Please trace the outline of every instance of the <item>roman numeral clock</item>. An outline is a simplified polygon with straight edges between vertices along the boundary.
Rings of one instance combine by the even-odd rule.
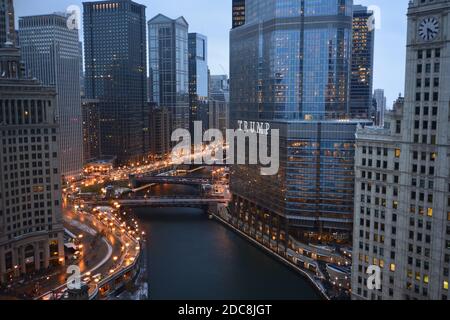
[[[418,33],[421,39],[425,41],[430,41],[435,40],[439,33],[440,27],[439,21],[437,18],[433,17],[429,17],[424,19],[419,23]]]

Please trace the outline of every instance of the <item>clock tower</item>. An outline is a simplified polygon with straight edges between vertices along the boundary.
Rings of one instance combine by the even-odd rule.
[[[408,27],[405,102],[401,126],[402,130],[399,206],[399,223],[404,224],[398,231],[398,236],[403,242],[397,253],[398,259],[398,280],[403,292],[396,297],[403,299],[448,299],[450,237],[450,126],[450,0],[415,0],[410,2],[408,13]]]
[[[414,0],[409,2],[406,62],[405,99],[398,99],[395,109],[387,115],[387,126],[383,128],[362,128],[357,131],[356,170],[355,209],[352,278],[352,295],[356,299],[409,300],[449,300],[450,246],[450,0]],[[372,266],[380,267],[382,275],[380,288],[376,290],[370,289],[367,271]]]

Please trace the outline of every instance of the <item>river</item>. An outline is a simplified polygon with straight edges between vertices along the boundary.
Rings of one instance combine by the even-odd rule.
[[[149,298],[155,300],[279,300],[284,299],[289,300],[320,299],[319,295],[306,279],[268,254],[217,221],[208,219],[207,215],[200,210],[186,208],[160,209],[142,208],[135,211],[147,234],[147,257],[149,292]],[[160,195],[170,191],[171,194],[185,193],[189,187],[171,186],[158,186],[151,193]],[[194,188],[187,192],[195,192]]]

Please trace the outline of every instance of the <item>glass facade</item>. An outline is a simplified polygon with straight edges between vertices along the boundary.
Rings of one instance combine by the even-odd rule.
[[[231,67],[234,78],[232,92],[235,104],[235,111],[240,118],[291,120],[317,120],[346,118],[348,114],[348,104],[352,25],[352,1],[313,1],[318,4],[316,9],[309,1],[256,1],[248,0],[246,10],[248,19],[245,25],[245,30],[232,30],[231,35],[231,58],[233,62]],[[257,107],[248,107],[255,102]]]
[[[175,19],[171,19],[161,14],[153,18],[148,22],[149,40],[149,56],[150,86],[151,90],[150,97],[150,102],[155,103],[161,107],[167,107],[172,113],[172,128],[179,129],[177,128],[189,129],[189,74],[188,51],[188,22],[182,17]]]
[[[350,113],[353,118],[359,118],[372,119],[374,115],[372,99],[373,81],[374,52],[375,30],[372,26],[374,15],[372,11],[368,11],[367,7],[359,6],[354,6],[353,23],[353,38],[351,75],[350,92]]]
[[[202,121],[204,131],[209,128],[208,103],[208,75],[207,42],[207,37],[197,33],[189,33],[188,38],[189,42],[188,46],[189,50],[189,86],[190,108],[190,130],[192,134],[194,130],[193,127],[193,121]]]
[[[148,129],[147,90],[145,6],[133,2],[129,0],[90,2],[83,3],[84,9],[85,76],[85,93],[87,99],[99,99],[100,108],[101,154],[108,156],[117,156],[119,163],[139,158],[148,151],[149,147]]]
[[[307,237],[311,241],[320,239],[343,240],[349,237],[352,229],[354,178],[354,150],[355,134],[358,122],[350,121],[348,104],[350,76],[353,1],[337,0],[312,1],[296,0],[280,0],[276,1],[246,0],[246,24],[231,31],[231,43],[230,110],[231,126],[236,128],[238,120],[270,123],[272,129],[280,129],[280,170],[276,177],[261,176],[258,166],[236,166],[232,168],[231,190],[234,196],[234,210],[243,210],[242,202],[250,202],[270,215],[278,215],[289,221],[289,227],[296,230],[299,238]]]

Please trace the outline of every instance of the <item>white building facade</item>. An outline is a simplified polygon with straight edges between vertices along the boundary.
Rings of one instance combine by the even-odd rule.
[[[357,131],[355,215],[352,284],[352,291],[354,299],[449,299],[450,225],[450,70],[450,0],[415,0],[410,2],[408,14],[408,36],[405,97],[404,108],[398,107],[391,113],[384,129],[367,128]],[[381,290],[369,290],[367,270],[371,266],[381,268]]]

